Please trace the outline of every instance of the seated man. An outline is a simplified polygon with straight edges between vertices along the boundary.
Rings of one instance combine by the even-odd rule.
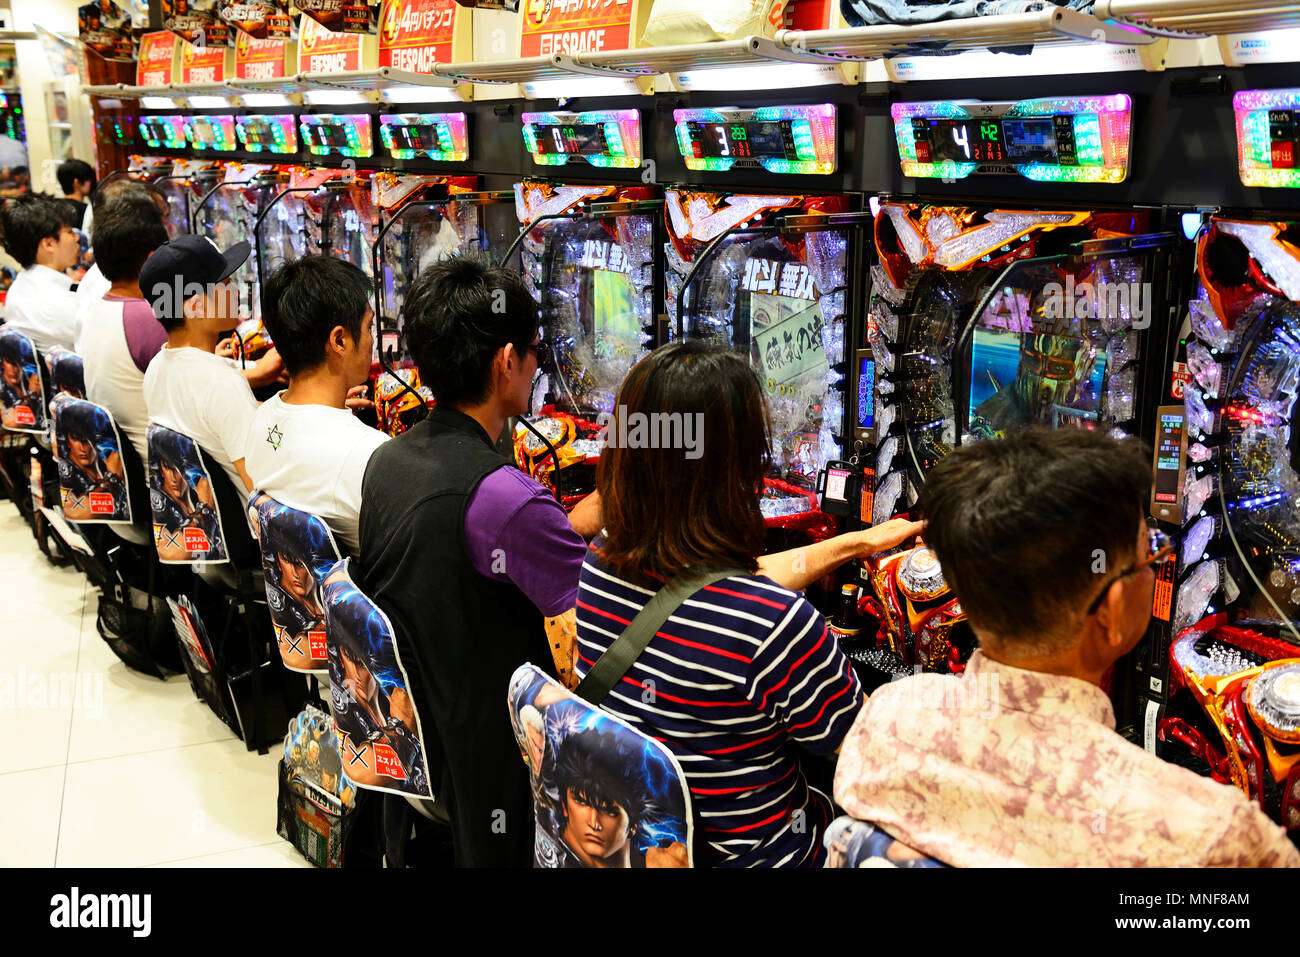
[[[526,660],[545,667],[551,660],[543,617],[572,613],[586,544],[556,500],[494,448],[508,417],[526,413],[539,352],[537,307],[518,274],[467,257],[431,264],[417,276],[402,306],[407,342],[422,378],[439,402],[427,419],[374,451],[365,474],[359,532],[363,563],[362,589],[389,617],[403,658],[420,678],[411,685],[417,711],[435,727],[442,746],[441,766],[429,768],[434,792],[451,814],[455,861],[460,866],[529,866],[533,844],[529,782],[502,699],[514,670]],[[594,533],[599,523],[594,500],[573,515],[585,533]]]
[[[130,184],[135,189],[118,192],[113,200],[101,206],[92,237],[99,269],[110,284],[107,294],[86,304],[82,317],[78,350],[83,358],[87,399],[108,408],[122,432],[139,454],[142,465],[147,462],[146,436],[149,418],[143,392],[144,371],[169,337],[140,290],[139,274],[148,256],[168,239],[162,215],[149,193],[140,184]]]
[[[1117,734],[1111,701],[1101,687],[1105,673],[1143,638],[1151,616],[1156,564],[1170,557],[1170,548],[1144,524],[1151,483],[1150,457],[1138,444],[1080,430],[1029,430],[1004,439],[963,446],[932,470],[919,502],[929,522],[926,535],[981,644],[961,676],[917,675],[885,685],[869,699],[845,742],[836,774],[834,797],[854,818],[871,823],[914,850],[954,866],[1300,866],[1300,855],[1281,830],[1239,791],[1163,761]]]
[[[251,247],[242,241],[223,253],[206,237],[185,235],[157,247],[140,272],[140,287],[167,335],[167,342],[150,363],[144,375],[143,390],[150,421],[189,436],[223,468],[241,497],[254,487],[243,466],[248,430],[258,405],[250,387],[250,380],[213,351],[224,333],[239,322],[239,292],[229,277],[246,261]],[[279,374],[279,355],[271,355],[258,362],[268,382]]]
[[[87,199],[96,187],[96,177],[93,167],[83,160],[69,158],[60,163],[56,171],[56,176],[64,195],[64,199],[73,205],[75,211],[74,224],[78,229],[85,229],[83,225],[88,207]]]
[[[168,210],[167,200],[156,186],[125,178],[116,178],[102,184],[91,194],[85,219],[89,224],[108,204],[125,195],[150,198],[157,208],[164,225]],[[75,291],[78,332],[84,338],[87,312],[93,304],[99,302],[110,289],[111,283],[103,274],[97,260],[90,267],[79,282]],[[95,232],[92,224],[82,227],[91,240],[91,253],[95,254]],[[77,352],[83,352],[79,340]]]
[[[286,264],[267,279],[262,297],[263,320],[289,374],[289,387],[264,403],[255,415],[248,437],[245,466],[253,484],[283,504],[321,518],[331,528],[344,551],[357,557],[362,481],[370,455],[388,436],[360,422],[346,406],[350,392],[367,381],[373,352],[373,312],[369,304],[372,283],[360,269],[342,260],[323,256],[309,256]]]
[[[42,355],[57,345],[72,351],[77,338],[75,300],[71,279],[65,272],[80,260],[80,237],[73,223],[73,208],[65,201],[41,194],[28,194],[6,202],[0,210],[0,224],[4,248],[24,268],[10,286],[5,305],[5,325],[29,338]]]

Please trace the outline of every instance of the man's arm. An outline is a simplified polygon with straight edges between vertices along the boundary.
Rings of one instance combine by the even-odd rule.
[[[600,533],[603,526],[600,509],[600,499],[599,492],[593,492],[577,504],[569,513],[569,520],[575,531],[585,539],[590,540]]]
[[[903,519],[893,519],[885,523],[861,531],[843,534],[825,541],[778,553],[762,556],[758,559],[759,573],[793,591],[800,591],[851,559],[868,557],[875,553],[895,547],[924,531],[924,524]]]
[[[283,371],[283,363],[277,350],[273,346],[260,358],[250,366],[239,370],[248,381],[251,388],[258,388],[272,384],[279,380]]]
[[[246,491],[251,493],[254,488],[254,484],[245,467],[245,459],[241,458],[232,462],[232,464],[240,476],[245,486]]]

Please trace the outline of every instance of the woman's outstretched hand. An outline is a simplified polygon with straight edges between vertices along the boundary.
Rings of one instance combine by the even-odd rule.
[[[880,525],[865,529],[858,533],[861,545],[861,550],[857,557],[866,558],[876,553],[897,547],[910,539],[922,535],[926,526],[926,522],[915,522],[900,518],[895,518]]]

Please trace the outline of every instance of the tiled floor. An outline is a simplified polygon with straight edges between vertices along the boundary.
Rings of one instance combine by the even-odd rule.
[[[126,669],[95,631],[95,593],[77,570],[54,568],[46,560],[11,502],[0,502],[0,768],[0,866],[88,866],[282,867],[309,866],[275,831],[276,756],[251,753],[193,694],[184,675],[162,682]]]

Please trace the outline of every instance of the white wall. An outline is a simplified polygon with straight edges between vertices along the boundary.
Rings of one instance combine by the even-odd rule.
[[[35,39],[15,42],[17,75],[22,97],[28,141],[29,164],[35,189],[62,195],[56,181],[42,182],[42,173],[54,169],[46,161],[51,159],[45,97],[45,84],[57,78],[51,72],[41,43]],[[76,33],[78,0],[9,0],[15,31],[30,31],[36,24],[58,34],[71,35]],[[85,143],[93,143],[93,130],[86,129],[80,138]],[[93,164],[93,156],[77,156]],[[82,120],[88,125],[90,121],[88,113]]]

